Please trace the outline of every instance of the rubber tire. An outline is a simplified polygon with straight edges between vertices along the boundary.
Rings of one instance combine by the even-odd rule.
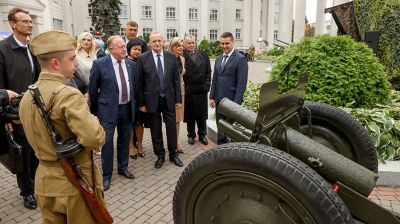
[[[311,112],[313,131],[313,139],[354,161],[376,173],[378,172],[378,161],[375,147],[371,139],[367,130],[355,119],[349,114],[339,108],[323,103],[305,102],[304,107],[309,109]],[[333,141],[325,136],[332,136],[331,133],[335,133],[341,140],[340,141],[344,142],[344,146],[340,149],[336,149],[326,142]],[[307,113],[304,113],[300,123],[300,131],[307,136],[308,123],[307,118]]]
[[[333,191],[332,186],[317,173],[301,161],[294,157],[282,151],[269,146],[253,143],[231,143],[221,145],[198,156],[189,164],[181,175],[175,189],[173,200],[173,215],[175,224],[198,224],[197,220],[188,221],[195,216],[189,218],[191,209],[189,201],[197,200],[199,195],[192,195],[194,190],[199,188],[199,182],[211,175],[216,175],[220,176],[225,171],[241,171],[259,175],[272,181],[279,186],[283,188],[297,199],[305,206],[317,223],[326,224],[341,223],[352,223],[352,217],[347,208],[339,196]],[[254,223],[252,222],[242,222],[245,223]],[[212,203],[207,206],[213,206]]]

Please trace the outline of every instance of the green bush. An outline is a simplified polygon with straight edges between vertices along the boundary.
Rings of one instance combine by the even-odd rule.
[[[384,1],[380,0],[354,0],[354,6],[357,23],[360,34],[364,39],[365,32],[370,31],[380,31],[378,56],[381,62],[386,68],[389,79],[393,82],[400,82],[400,42],[398,36],[400,32],[400,0],[388,0]]]
[[[372,109],[354,108],[356,109],[346,108],[341,108],[348,112],[354,117],[368,130],[370,135],[374,142],[377,149],[378,154],[378,158],[382,161],[387,160],[400,160],[400,94],[397,92],[393,92],[391,105],[377,105],[377,107]]]
[[[207,53],[209,56],[212,55],[212,52],[210,43],[207,39],[203,39],[198,46],[198,49],[203,51]]]
[[[280,92],[285,92],[297,86],[298,76],[303,72],[307,72],[309,77],[307,91],[305,98],[309,101],[325,103],[336,106],[344,106],[352,102],[352,107],[373,107],[377,103],[387,103],[389,95],[390,87],[384,68],[373,54],[371,49],[367,47],[364,43],[358,43],[346,36],[332,36],[324,35],[315,37],[306,37],[300,43],[292,45],[287,49],[283,55],[278,58],[277,62],[272,71],[272,79],[279,80]],[[299,56],[299,60],[292,65],[289,73],[281,74],[282,68],[295,56]]]
[[[284,52],[284,48],[280,46],[275,46],[271,48],[267,53],[267,55],[272,56],[279,56],[283,54]]]
[[[259,102],[259,94],[262,83],[254,83],[250,81],[249,81],[247,85],[246,90],[243,97],[243,103],[242,105],[246,108],[255,112],[259,111],[258,110]]]

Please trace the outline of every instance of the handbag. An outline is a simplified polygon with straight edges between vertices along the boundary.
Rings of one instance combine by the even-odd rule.
[[[22,149],[22,148],[14,139],[13,133],[7,129],[6,134],[7,141],[8,147],[8,152],[4,153],[5,154],[0,155],[0,163],[6,167],[12,174],[18,174],[23,172]]]

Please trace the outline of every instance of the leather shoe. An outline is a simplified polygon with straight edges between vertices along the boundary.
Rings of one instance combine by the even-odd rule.
[[[205,136],[199,136],[199,140],[202,144],[207,145],[208,145],[208,141]]]
[[[134,174],[130,172],[127,170],[120,170],[122,171],[118,171],[118,174],[123,176],[128,179],[135,179],[135,178]]]
[[[194,145],[195,141],[196,140],[192,137],[189,137],[188,140],[188,144]]]
[[[29,196],[24,196],[23,198],[24,202],[24,206],[29,209],[36,209],[37,207],[37,202],[34,196],[32,195],[27,195]]]
[[[111,181],[109,180],[104,180],[103,183],[103,190],[106,191],[110,189],[110,185]]]
[[[179,156],[177,156],[173,158],[170,158],[170,161],[174,163],[176,166],[181,167],[183,166],[183,162],[177,157]]]
[[[164,158],[158,158],[156,162],[155,163],[155,168],[157,169],[161,168],[165,160]]]

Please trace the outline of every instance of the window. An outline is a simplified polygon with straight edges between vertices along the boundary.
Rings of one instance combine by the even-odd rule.
[[[91,5],[89,3],[88,8],[88,15],[91,16],[93,15],[93,10]]]
[[[198,30],[196,29],[189,29],[189,35],[191,35],[196,38],[194,39],[197,40],[198,34]]]
[[[218,19],[218,10],[214,9],[210,10],[210,20],[213,21],[217,21]]]
[[[152,18],[152,7],[150,6],[142,6],[142,18]]]
[[[143,28],[143,38],[147,39],[145,37],[147,36],[148,37],[152,31],[152,28]]]
[[[166,10],[166,19],[175,19],[175,8],[173,7],[167,7]]]
[[[218,31],[216,30],[210,30],[210,41],[217,41],[218,35]]]
[[[125,18],[129,17],[127,15],[127,5],[120,5],[120,12],[119,17],[121,18]]]
[[[236,9],[236,20],[241,20],[241,9]]]
[[[54,30],[62,30],[62,20],[57,19],[53,18],[53,26]]]
[[[274,40],[277,40],[278,38],[278,30],[274,30]]]
[[[277,24],[279,20],[279,12],[275,12],[274,17],[274,23]]]
[[[198,20],[198,9],[196,8],[189,8],[189,20]]]
[[[171,29],[167,29],[167,40],[171,40],[173,37],[178,36],[176,30],[177,29],[169,28]]]
[[[241,38],[241,29],[236,29],[235,35],[235,39],[238,40],[242,39]]]
[[[120,27],[118,32],[120,36],[124,36],[125,35],[124,28],[122,28]]]

